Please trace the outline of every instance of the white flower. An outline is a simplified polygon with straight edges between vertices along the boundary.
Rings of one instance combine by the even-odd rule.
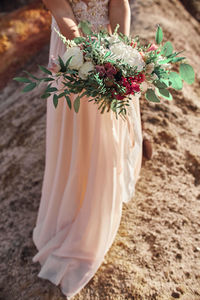
[[[154,63],[149,63],[151,64],[147,64],[146,68],[146,72],[150,74],[154,71],[155,65]]]
[[[115,56],[115,59],[119,59],[124,61],[126,63],[133,67],[137,67],[138,72],[139,71],[142,71],[145,65],[145,63],[142,58],[139,52],[135,49],[130,46],[125,44],[122,42],[118,43],[117,43],[110,46],[110,50],[112,51]]]
[[[83,65],[84,61],[83,54],[79,47],[76,47],[78,46],[67,49],[67,50],[64,54],[62,58],[65,64],[67,60],[72,56],[73,56],[69,64],[69,68],[79,70],[82,65]]]
[[[79,70],[79,77],[84,80],[87,79],[87,78],[89,74],[89,72],[94,70],[94,66],[92,62],[90,61],[86,61],[81,67]]]
[[[120,42],[121,44],[121,42],[117,36],[118,35],[113,35],[111,36],[106,38],[109,42],[110,44],[119,43]]]

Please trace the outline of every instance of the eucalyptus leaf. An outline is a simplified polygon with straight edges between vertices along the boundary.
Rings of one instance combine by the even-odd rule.
[[[172,43],[168,41],[168,42],[165,43],[161,50],[161,54],[165,56],[168,56],[172,54],[173,52],[173,48]]]
[[[162,42],[163,38],[163,32],[161,27],[159,25],[156,32],[156,43],[159,44]]]
[[[192,84],[194,82],[195,78],[195,74],[193,69],[192,66],[191,66],[188,64],[181,64],[180,67],[180,75],[183,80],[189,84]]]
[[[176,89],[177,90],[181,90],[183,86],[183,83],[181,78],[178,73],[174,72],[171,72],[169,76],[169,80],[170,78],[172,88]]]
[[[158,95],[159,96],[160,96],[168,100],[172,100],[173,98],[170,92],[166,89],[158,89],[156,90]]]
[[[165,83],[166,86],[169,87],[171,86],[171,81],[167,78],[168,79],[164,78],[161,78],[160,81],[164,83]]]
[[[156,95],[153,89],[148,89],[145,95],[146,99],[151,102],[159,103],[160,101],[160,100]]]
[[[158,88],[165,88],[168,86],[165,84],[166,83],[159,80],[156,80],[152,83]]]

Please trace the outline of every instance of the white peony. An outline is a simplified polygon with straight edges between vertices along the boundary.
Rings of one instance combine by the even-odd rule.
[[[130,46],[125,44],[122,42],[118,43],[117,43],[110,46],[110,50],[112,51],[115,56],[115,59],[119,59],[124,61],[126,63],[133,67],[137,67],[138,72],[139,71],[142,71],[145,65],[145,63],[142,58],[139,52],[135,49]]]
[[[87,79],[87,78],[89,74],[89,72],[94,70],[94,66],[92,62],[90,61],[86,61],[81,67],[79,70],[79,74],[78,74],[80,78],[84,80]]]
[[[83,54],[79,47],[75,46],[77,47],[74,47],[67,49],[62,58],[65,64],[66,63],[68,59],[72,56],[73,56],[70,62],[69,67],[71,69],[79,70],[82,65],[83,65],[84,61]]]

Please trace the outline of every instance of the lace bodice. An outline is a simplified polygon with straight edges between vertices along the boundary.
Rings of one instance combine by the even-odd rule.
[[[107,24],[109,24],[108,11],[108,6],[109,0],[90,0],[87,5],[85,1],[79,0],[68,0],[71,4],[73,12],[78,22],[85,20],[88,20],[93,26],[94,31],[97,31],[103,28],[106,28]]]

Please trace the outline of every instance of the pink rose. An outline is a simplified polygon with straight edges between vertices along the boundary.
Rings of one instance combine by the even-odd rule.
[[[158,46],[154,44],[152,44],[147,51],[147,52],[154,51],[158,49]]]

